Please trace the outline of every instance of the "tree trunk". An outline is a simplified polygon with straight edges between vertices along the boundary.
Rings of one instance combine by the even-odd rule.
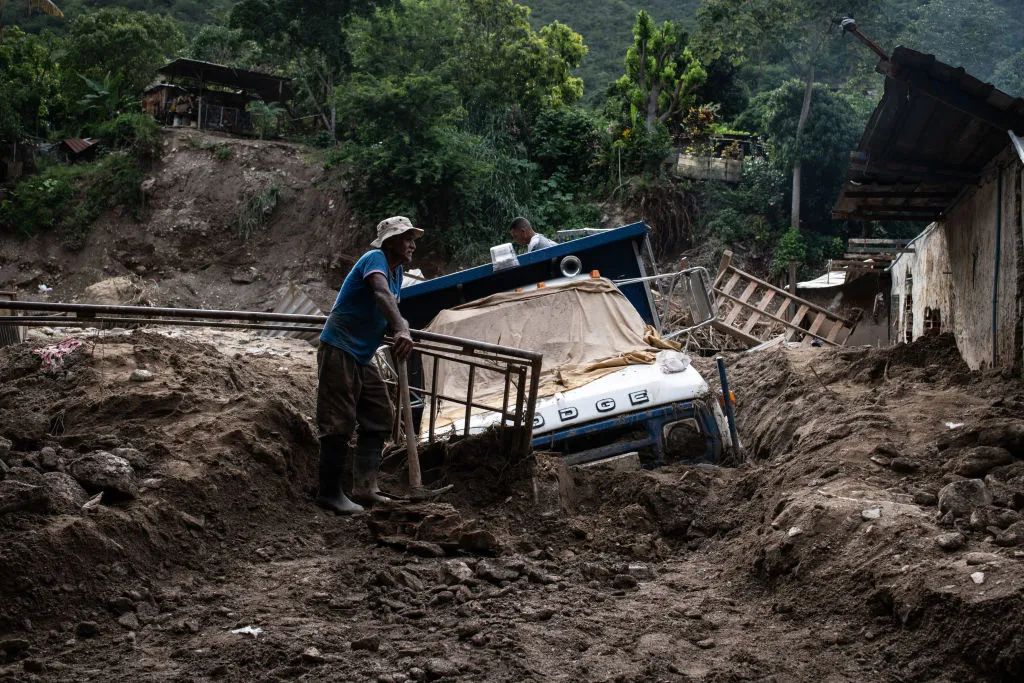
[[[656,121],[658,120],[657,109],[658,100],[660,95],[660,86],[656,84],[652,86],[651,90],[648,94],[646,107],[645,118],[646,128],[649,133],[654,131]]]
[[[798,230],[802,228],[800,224],[802,184],[802,162],[798,155],[793,167],[791,217],[791,225]],[[801,140],[810,112],[815,70],[813,64],[809,69],[805,85],[805,89],[801,112],[796,133],[796,146],[799,155]]]

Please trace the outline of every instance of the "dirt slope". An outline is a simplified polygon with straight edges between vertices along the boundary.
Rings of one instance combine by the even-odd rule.
[[[738,469],[675,464],[654,472],[575,472],[559,487],[548,459],[511,467],[497,461],[489,443],[449,448],[448,465],[431,473],[456,486],[439,515],[473,521],[491,539],[490,552],[434,557],[430,543],[406,551],[376,541],[365,520],[327,517],[308,502],[314,473],[312,354],[300,343],[233,333],[135,333],[91,336],[60,374],[44,376],[29,344],[0,350],[0,435],[12,441],[4,484],[20,492],[40,475],[48,496],[0,518],[0,679],[91,680],[630,681],[921,681],[1018,680],[1024,671],[1024,538],[1012,537],[1024,500],[1021,384],[965,371],[946,339],[893,350],[786,350],[746,355],[731,362],[744,437],[755,458]],[[63,471],[85,481],[97,450],[120,454],[129,462],[138,492],[85,507],[53,473]],[[976,478],[991,498],[940,518],[937,498],[946,483]],[[935,539],[959,530],[961,547],[943,551]],[[152,372],[152,382],[129,381],[139,368]],[[259,635],[231,632],[252,625]]]
[[[144,184],[148,201],[139,220],[121,212],[108,212],[93,227],[84,250],[72,254],[63,248],[55,235],[45,234],[28,241],[10,238],[0,241],[0,288],[16,287],[34,297],[40,284],[54,288],[47,300],[71,301],[90,284],[113,276],[135,275],[148,284],[147,297],[156,304],[197,307],[261,309],[273,305],[277,288],[289,280],[300,284],[323,305],[329,304],[339,281],[361,249],[372,227],[357,224],[351,216],[338,181],[326,178],[313,150],[289,143],[241,139],[185,129],[164,129],[164,153]],[[279,198],[265,225],[245,240],[237,224],[247,199],[275,187]]]

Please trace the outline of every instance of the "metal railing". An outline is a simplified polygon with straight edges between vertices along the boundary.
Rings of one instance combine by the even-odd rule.
[[[492,412],[500,416],[499,429],[512,428],[504,433],[504,443],[512,454],[525,454],[530,446],[543,354],[492,344],[413,329],[414,357],[430,359],[429,386],[411,386],[410,390],[429,402],[429,442],[437,439],[437,420],[440,401],[446,401],[465,406],[462,435],[469,435],[471,417],[474,409]],[[327,316],[243,311],[43,302],[12,301],[1,304],[10,311],[27,311],[28,315],[0,316],[0,325],[75,327],[168,325],[320,333]],[[468,380],[465,397],[446,395],[437,384],[441,363],[453,363],[468,366]],[[474,396],[478,372],[496,372],[504,377],[504,390],[500,406],[486,403]],[[385,377],[386,383],[395,384],[396,377]]]
[[[616,280],[614,284],[622,286],[642,282],[648,283],[654,293],[655,310],[661,325],[661,337],[670,340],[690,333],[712,324],[718,315],[718,310],[711,279],[706,269],[702,267],[695,267],[679,271],[623,280]]]

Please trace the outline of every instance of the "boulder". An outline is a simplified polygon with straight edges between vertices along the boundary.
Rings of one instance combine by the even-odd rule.
[[[1012,524],[1004,530],[997,534],[994,541],[997,545],[1007,547],[1024,546],[1024,521],[1019,521]]]
[[[137,303],[142,291],[142,287],[130,277],[122,276],[99,281],[89,286],[84,290],[82,299],[94,304],[117,305]]]
[[[977,507],[991,504],[992,496],[981,479],[966,479],[950,483],[941,489],[938,496],[939,512],[944,515],[948,513],[957,518],[964,518],[969,517],[972,511]]]
[[[989,424],[978,433],[978,444],[1004,448],[1017,457],[1024,458],[1024,420],[1001,420],[993,424]]]
[[[63,514],[72,514],[80,511],[82,506],[88,499],[88,495],[85,489],[71,476],[62,472],[47,472],[43,476],[52,509],[56,512]]]
[[[126,459],[105,451],[97,451],[76,460],[70,465],[70,472],[89,493],[101,492],[113,499],[130,499],[139,496],[134,470]]]
[[[46,489],[40,486],[36,486],[22,482],[8,479],[0,482],[0,515],[9,513],[25,511],[44,511],[48,505]]]
[[[1004,448],[993,446],[979,446],[971,448],[964,449],[955,461],[954,468],[954,473],[967,477],[983,477],[994,468],[1009,464],[1013,460],[1010,452]]]

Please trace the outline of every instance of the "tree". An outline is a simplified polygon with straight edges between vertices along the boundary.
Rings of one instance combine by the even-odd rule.
[[[991,0],[974,0],[968,3],[957,0],[929,0],[909,10],[904,30],[899,35],[897,42],[927,53],[933,53],[941,60],[955,66],[962,66],[973,75],[983,80],[991,79],[1001,57],[1010,56],[1018,44],[1010,27],[1014,24],[1011,13]]]
[[[3,38],[0,42],[0,140],[12,142],[20,139],[27,134],[44,136],[54,115],[63,107],[60,64],[55,57],[52,42],[47,38],[26,34],[17,27],[11,27],[5,30]]]
[[[117,80],[125,92],[133,95],[140,92],[155,77],[155,71],[184,46],[184,38],[175,21],[164,15],[135,12],[121,8],[107,7],[94,12],[80,15],[71,21],[65,43],[66,51],[65,63],[69,71],[78,75],[68,85],[69,96],[76,99],[84,96],[88,89],[80,75],[97,82],[109,77]]]
[[[829,75],[836,76],[847,72],[867,56],[862,47],[847,40],[838,40],[837,20],[840,12],[861,16],[871,16],[881,9],[881,0],[847,0],[840,9],[833,0],[705,0],[698,14],[698,51],[705,60],[726,55],[738,64],[754,58],[770,62],[784,61],[803,84],[802,99],[795,130],[795,143],[799,148],[810,117],[817,70],[827,64]],[[791,224],[801,229],[802,182],[804,154],[792,155]]]
[[[806,99],[804,84],[793,78],[774,90],[759,94],[752,99],[749,108],[736,122],[739,127],[761,131],[766,137],[770,163],[779,171],[791,169],[797,166],[806,167],[815,181],[806,197],[806,207],[814,225],[828,224],[830,207],[845,176],[849,150],[853,148],[863,127],[863,122],[849,97],[823,84],[815,84],[813,93],[816,106],[805,118],[804,103]]]
[[[528,21],[528,9],[510,0],[404,0],[395,7],[379,10],[372,16],[354,21],[349,33],[353,71],[335,91],[339,126],[345,140],[338,156],[348,170],[355,204],[366,215],[407,212],[424,225],[443,227],[442,239],[451,258],[462,262],[474,258],[481,244],[492,244],[510,217],[524,210],[538,178],[538,165],[529,159],[530,132],[544,111],[562,108],[582,95],[582,84],[571,72],[585,51],[580,36],[561,24],[534,31]],[[561,152],[551,149],[545,155],[556,158]]]
[[[63,18],[64,14],[57,5],[50,0],[27,0],[27,8],[29,12],[36,10],[46,15],[58,18]],[[0,0],[0,38],[2,38],[3,24],[3,15],[6,4],[6,0]]]
[[[628,49],[625,62],[626,74],[619,79],[618,87],[632,107],[642,114],[648,133],[653,133],[657,124],[664,124],[672,117],[684,113],[693,103],[693,92],[707,79],[706,71],[687,46],[688,38],[673,22],[667,21],[657,27],[646,11],[640,10],[637,15],[633,30],[633,45]]]
[[[249,69],[265,68],[263,53],[255,41],[247,40],[240,29],[234,29],[218,24],[209,24],[202,27],[192,38],[186,51],[190,58],[220,64]]]
[[[1011,95],[1017,97],[1024,97],[1024,48],[1022,50],[1001,62],[994,73],[993,78],[995,85]]]
[[[286,61],[292,61],[297,67],[297,78],[313,105],[322,124],[334,140],[336,134],[337,114],[334,99],[334,89],[347,72],[350,61],[348,50],[346,26],[353,17],[371,13],[376,7],[391,4],[388,0],[241,0],[231,11],[230,28],[240,29],[245,38],[256,42]]]

